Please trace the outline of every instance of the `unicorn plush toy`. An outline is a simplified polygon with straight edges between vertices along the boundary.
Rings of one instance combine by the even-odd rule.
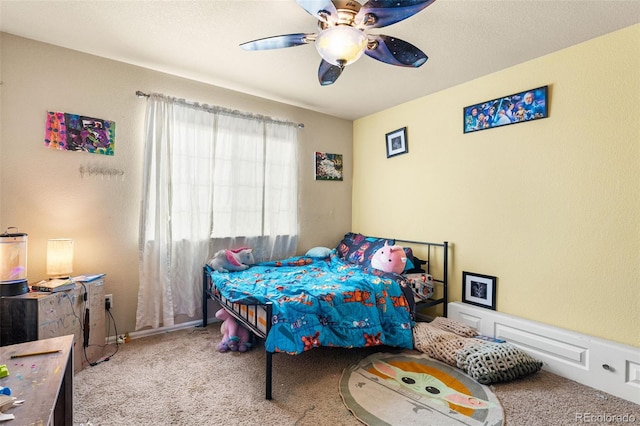
[[[245,247],[233,250],[224,249],[219,251],[207,262],[210,267],[216,271],[221,272],[240,271],[248,269],[250,264],[251,265],[255,263],[251,248]]]
[[[223,307],[215,313],[216,318],[222,320],[221,331],[223,338],[221,342],[217,346],[218,350],[223,353],[228,351],[239,352],[245,352],[250,349],[252,345],[251,342],[250,332],[243,326],[227,311]]]

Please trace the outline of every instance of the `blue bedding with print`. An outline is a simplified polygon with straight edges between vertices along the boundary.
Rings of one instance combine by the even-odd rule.
[[[411,306],[405,296],[406,289],[400,275],[375,270],[346,262],[338,257],[334,249],[328,258],[314,259],[307,257],[295,257],[284,260],[259,263],[242,272],[211,272],[212,279],[219,292],[231,302],[249,304],[273,302],[272,328],[265,342],[266,351],[297,354],[318,346],[357,347],[384,345],[413,349]]]

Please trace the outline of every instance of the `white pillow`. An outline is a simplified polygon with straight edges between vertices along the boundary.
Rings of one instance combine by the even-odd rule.
[[[331,249],[326,247],[314,247],[307,251],[306,255],[304,256],[315,258],[325,258],[329,256],[331,251]]]

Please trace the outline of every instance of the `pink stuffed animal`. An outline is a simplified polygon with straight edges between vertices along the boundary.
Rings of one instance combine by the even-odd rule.
[[[215,316],[223,321],[221,327],[221,331],[223,335],[223,339],[217,346],[219,352],[236,351],[241,352],[245,352],[251,348],[250,338],[250,334],[248,330],[237,322],[235,318],[227,311],[223,308],[222,308],[216,312]]]
[[[371,259],[371,267],[387,272],[392,272],[400,274],[404,271],[406,263],[406,254],[403,247],[397,245],[389,246],[386,241],[384,246],[375,252]]]

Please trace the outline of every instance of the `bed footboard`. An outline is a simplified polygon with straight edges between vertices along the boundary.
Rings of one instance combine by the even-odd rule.
[[[272,309],[272,303],[251,305],[234,303],[230,302],[219,294],[216,290],[211,278],[211,268],[206,264],[203,269],[202,294],[202,313],[203,317],[202,328],[208,326],[208,300],[211,298],[219,303],[221,307],[225,308],[230,314],[258,338],[266,339],[271,327]],[[265,387],[265,397],[268,401],[272,399],[272,357],[273,353],[265,350],[266,356]]]

